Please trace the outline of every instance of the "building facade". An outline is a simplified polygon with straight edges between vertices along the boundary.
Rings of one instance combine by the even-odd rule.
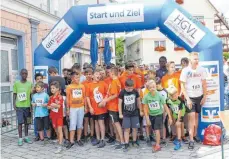
[[[144,31],[133,33],[127,33],[125,40],[125,49],[124,58],[127,62],[127,60],[134,60],[138,63],[147,64],[151,65],[158,64],[159,57],[164,56],[170,61],[175,61],[176,64],[180,64],[180,58],[188,56],[188,52],[183,48],[178,46],[168,39],[166,36],[159,32],[156,28],[155,30]],[[214,6],[207,0],[180,0],[176,2],[178,3],[186,10],[213,32],[214,32],[214,16],[217,12]]]
[[[1,91],[7,91],[12,90],[12,86],[15,80],[19,78],[19,70],[25,67],[28,71],[28,79],[32,81],[34,76],[33,69],[33,53],[36,48],[50,31],[53,27],[67,11],[71,7],[77,4],[75,0],[70,0],[66,1],[60,0],[46,0],[48,1],[40,0],[10,0],[2,0],[1,7],[1,74]],[[61,64],[59,70],[65,67],[69,68],[76,62],[90,62],[90,35],[85,35],[73,48],[70,52],[65,55],[61,60]]]

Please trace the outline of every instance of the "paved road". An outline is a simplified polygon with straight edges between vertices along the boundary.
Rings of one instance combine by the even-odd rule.
[[[116,159],[120,158],[125,159],[164,159],[168,158],[173,159],[192,159],[196,158],[207,159],[221,159],[221,146],[215,147],[207,146],[199,144],[196,144],[195,150],[191,151],[187,149],[187,145],[183,145],[182,149],[178,151],[173,151],[173,144],[169,143],[167,147],[163,148],[161,152],[153,154],[150,147],[148,147],[142,142],[140,148],[132,148],[127,152],[124,153],[122,150],[114,150],[114,147],[110,146],[106,146],[104,149],[99,149],[90,145],[89,143],[82,147],[75,146],[69,150],[65,150],[60,154],[56,154],[54,153],[56,145],[50,144],[44,146],[39,142],[35,142],[32,144],[25,144],[21,147],[17,146],[17,131],[5,134],[1,136],[1,158],[4,159]],[[229,159],[229,143],[225,143],[225,158]],[[34,137],[31,135],[32,139]],[[32,134],[32,132],[29,133]]]

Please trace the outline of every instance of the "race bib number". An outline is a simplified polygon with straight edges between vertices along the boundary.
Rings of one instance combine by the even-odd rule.
[[[58,113],[58,108],[53,108],[52,111],[56,113]]]
[[[178,105],[174,105],[172,108],[172,111],[177,114],[179,110],[179,109]]]
[[[82,90],[80,89],[74,89],[73,91],[72,89],[73,98],[82,98]]]
[[[160,105],[158,101],[154,102],[151,102],[149,105],[149,109],[152,110],[156,110],[160,109]]]
[[[39,98],[35,100],[35,102],[37,106],[41,106],[44,102],[43,99],[39,99]]]
[[[102,102],[103,98],[103,97],[101,93],[96,93],[95,95],[94,93],[94,98],[96,102],[97,103],[98,103]]]
[[[131,105],[124,105],[124,109],[127,111],[131,112],[134,111],[135,105],[133,104],[129,104]]]
[[[19,102],[27,100],[26,92],[21,92],[23,93],[18,93],[17,98],[18,96],[18,101],[21,101]]]
[[[124,96],[124,104],[126,105],[130,105],[135,103],[135,95],[130,95],[128,96]]]
[[[199,84],[194,84],[193,86],[192,84],[192,89],[195,90],[200,90],[201,89],[201,85]]]

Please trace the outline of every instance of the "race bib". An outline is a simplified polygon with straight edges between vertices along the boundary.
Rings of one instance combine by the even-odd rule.
[[[134,111],[135,107],[135,105],[133,104],[129,104],[131,105],[124,105],[124,110],[131,112]]]
[[[73,91],[72,89],[73,98],[82,98],[82,89],[74,89]]]
[[[100,93],[96,93],[95,95],[94,93],[94,98],[96,102],[97,103],[98,103],[102,102],[103,98],[103,95]]]
[[[172,108],[172,111],[177,114],[179,110],[179,109],[178,105],[174,105]]]
[[[27,100],[26,92],[21,92],[23,93],[18,93],[18,96],[17,94],[18,101],[21,101],[19,102]]]
[[[58,113],[58,108],[53,108],[52,111],[56,113]]]
[[[124,104],[126,105],[130,105],[135,103],[135,95],[130,95],[128,96],[124,96]]]
[[[149,103],[151,104],[147,104],[149,105],[149,109],[152,110],[156,110],[160,109],[160,105],[158,101],[154,102]]]
[[[42,105],[44,102],[45,101],[41,98],[39,98],[35,100],[36,105],[38,106],[42,106]]]
[[[200,90],[201,89],[201,85],[199,84],[193,84],[192,86],[192,90]]]

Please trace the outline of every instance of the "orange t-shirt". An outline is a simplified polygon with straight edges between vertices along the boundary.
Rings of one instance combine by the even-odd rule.
[[[135,73],[140,79],[141,81],[141,87],[144,86],[145,80],[144,75],[145,77],[144,73],[145,72],[138,69],[137,70]]]
[[[87,80],[81,83],[84,85],[85,89],[86,93],[88,88],[88,87],[91,82],[92,81],[87,81]],[[85,103],[86,109],[85,113],[88,113],[89,111],[88,105],[87,102]]]
[[[84,85],[86,91],[88,87],[88,85],[92,82],[85,80],[87,81],[82,82],[83,86]]]
[[[71,108],[79,108],[84,106],[85,104],[85,93],[86,93],[84,85],[80,84],[72,84],[68,85],[66,89],[67,101],[67,106],[69,106]]]
[[[108,77],[104,79],[104,81],[107,85],[111,84],[112,80],[112,78],[110,77]]]
[[[134,82],[134,88],[137,89],[141,88],[141,80],[136,74],[128,75],[127,74],[125,71],[122,75],[122,76],[119,77],[119,80],[121,84],[121,88],[124,89],[125,87],[125,83],[127,79],[132,79]]]
[[[99,103],[103,101],[102,100],[106,97],[107,93],[108,87],[104,81],[101,81],[96,83],[94,82],[89,83],[86,94],[86,96],[90,98],[91,105],[94,110],[94,115],[98,115],[102,114],[107,113],[107,108],[105,107],[98,107]]]
[[[180,82],[179,77],[177,73],[175,73],[171,75],[167,74],[166,75],[162,77],[161,84],[162,82],[162,87],[166,89],[167,87],[168,89],[169,85],[173,84],[178,90],[179,95],[180,94],[180,90],[181,90],[180,86]]]
[[[108,96],[116,95],[120,95],[119,94],[121,90],[121,85],[119,80],[117,79],[115,79],[111,81],[111,83],[108,88]],[[107,103],[107,109],[110,111],[118,112],[118,97],[112,100]]]

